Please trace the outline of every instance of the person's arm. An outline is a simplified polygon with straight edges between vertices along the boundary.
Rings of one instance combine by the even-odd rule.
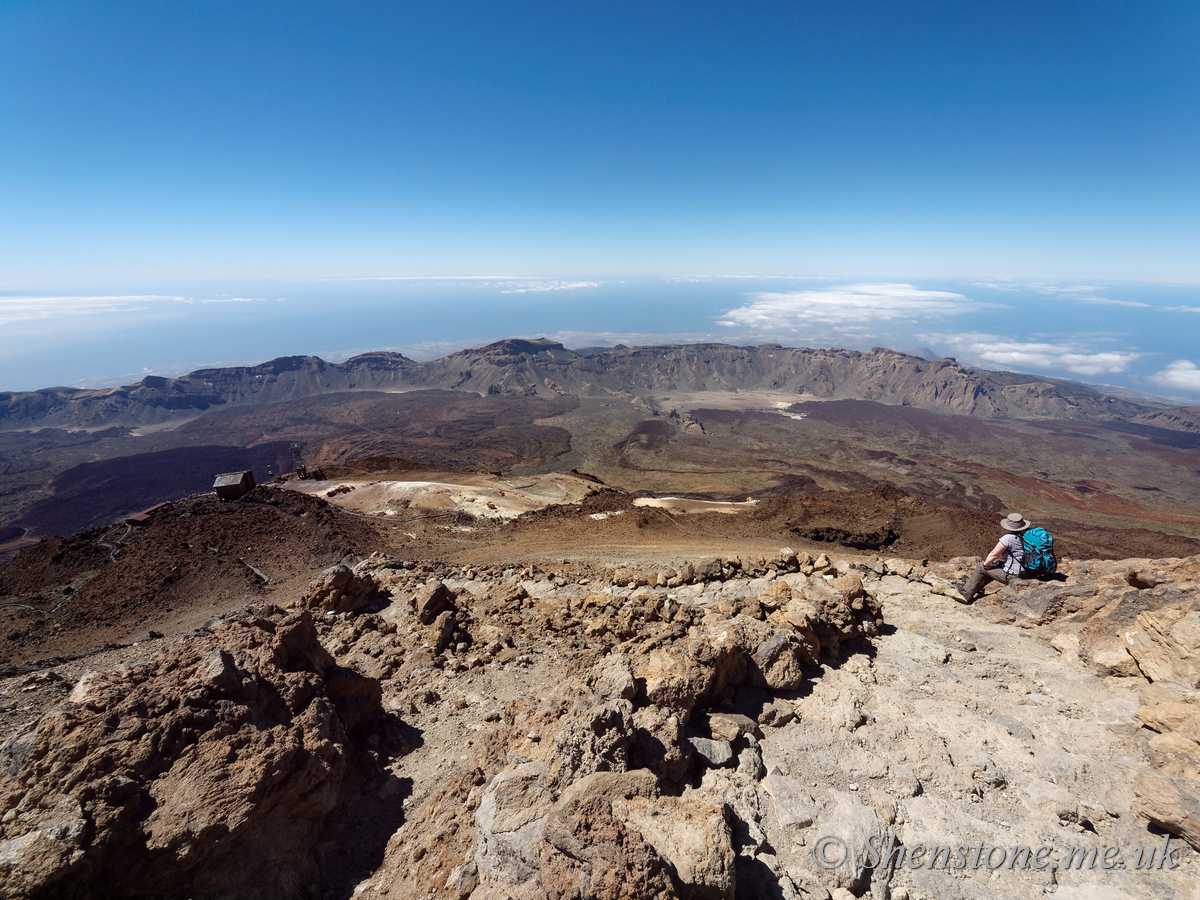
[[[999,541],[995,547],[984,560],[984,566],[989,567],[1004,558],[1008,551],[1007,547],[1004,545],[1003,541]]]

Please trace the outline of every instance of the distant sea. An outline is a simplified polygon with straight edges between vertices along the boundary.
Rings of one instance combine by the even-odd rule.
[[[765,343],[865,350],[877,345],[936,357],[949,356],[988,369],[1006,369],[1139,391],[1181,403],[1200,403],[1200,285],[1010,281],[991,279],[933,280],[899,276],[849,278],[725,275],[650,277],[501,275],[466,277],[294,279],[161,283],[36,292],[0,291],[0,391],[20,391],[52,386],[108,387],[135,382],[148,374],[175,376],[203,367],[252,364],[283,355],[316,355],[335,362],[368,350],[393,350],[420,361],[507,337],[546,337],[577,347],[718,341],[746,345]]]

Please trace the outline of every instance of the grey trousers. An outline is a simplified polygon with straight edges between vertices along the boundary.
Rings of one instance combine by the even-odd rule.
[[[975,568],[961,590],[970,598],[973,598],[982,591],[988,580],[996,581],[1002,584],[1007,585],[1011,576],[1003,568],[1003,562],[997,562],[990,568],[985,568],[984,563],[980,562]]]

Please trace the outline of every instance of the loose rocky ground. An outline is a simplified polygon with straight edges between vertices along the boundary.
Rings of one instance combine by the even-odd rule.
[[[288,603],[317,571],[350,555],[365,557],[376,550],[409,560],[522,568],[533,565],[572,576],[594,577],[633,558],[666,563],[710,555],[760,562],[787,545],[816,552],[835,547],[852,556],[873,552],[931,561],[987,551],[996,541],[995,513],[915,497],[886,484],[860,491],[829,491],[807,496],[767,497],[739,515],[687,514],[634,506],[640,496],[610,489],[581,474],[516,479],[419,467],[394,460],[367,460],[351,466],[328,467],[329,480],[286,483],[314,494],[264,485],[244,499],[225,504],[202,494],[155,509],[146,527],[111,526],[38,543],[0,568],[0,642],[9,664],[18,664],[195,628],[214,615],[257,600]],[[1105,529],[1052,519],[1041,521],[1055,532],[1060,559],[1184,556],[1200,553],[1200,540],[1139,529]],[[536,502],[550,504],[505,521],[505,504],[517,499],[526,508]],[[428,482],[444,483],[461,481],[457,498],[428,491]],[[487,509],[487,491],[505,492]]]
[[[158,511],[138,541],[103,548],[93,536],[51,545],[0,570],[6,592],[62,625],[0,679],[5,744],[0,751],[0,892],[6,896],[601,897],[1190,897],[1200,881],[1200,706],[1200,632],[1196,596],[1200,557],[1093,561],[1074,551],[1063,566],[1066,581],[1013,584],[968,607],[951,598],[973,559],[911,560],[801,539],[796,504],[736,515],[683,516],[633,506],[631,496],[601,490],[576,507],[550,507],[504,526],[483,518],[416,518],[382,525],[293,492],[262,489],[246,501],[224,506],[200,499]],[[936,520],[939,512],[878,490],[837,506],[826,497],[827,527],[861,535],[886,506],[904,538]],[[972,535],[967,512],[945,524],[982,551],[994,540],[992,516]],[[186,623],[150,639],[148,621],[160,595]],[[138,643],[60,660],[35,658],[84,651],[97,634]],[[75,603],[92,621],[76,630],[62,614]],[[886,866],[861,853],[900,845]]]

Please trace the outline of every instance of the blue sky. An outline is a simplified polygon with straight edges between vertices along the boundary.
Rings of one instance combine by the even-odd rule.
[[[619,2],[157,3],[3,0],[0,7],[0,304],[0,389],[20,389],[174,366],[380,346],[439,348],[512,333],[672,336],[776,334],[780,340],[851,342],[874,328],[901,348],[923,345],[1002,366],[1200,398],[1200,293],[1200,6],[1190,2]],[[363,278],[502,275],[538,284],[601,284],[506,294],[493,282],[364,282]],[[1008,310],[1038,309],[1053,328],[1014,327]],[[328,311],[344,307],[367,321],[330,327]],[[405,310],[388,334],[371,325],[372,310],[391,323],[395,307]],[[228,337],[253,322],[257,345]],[[757,285],[723,276],[775,276]]]

